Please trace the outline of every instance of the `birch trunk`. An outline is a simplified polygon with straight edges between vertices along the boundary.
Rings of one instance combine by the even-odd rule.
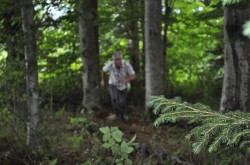
[[[250,3],[246,1],[246,3],[238,5],[230,6],[225,7],[224,12],[225,21],[224,24],[224,39],[225,45],[224,56],[224,73],[223,88],[220,109],[221,112],[225,112],[235,110],[241,110],[246,112],[250,112],[250,39],[242,35],[243,28],[243,24],[250,19]]]
[[[93,108],[98,107],[100,99],[99,74],[99,49],[98,38],[97,11],[98,5],[97,0],[82,0],[80,3],[79,7],[80,19],[79,23],[80,41],[81,54],[84,68],[83,69],[83,101],[82,103],[85,108],[89,109]]]
[[[149,100],[150,96],[155,96],[164,94],[165,88],[165,72],[166,66],[165,68],[166,62],[165,56],[163,53],[162,34],[161,36],[162,29],[161,25],[162,15],[162,9],[161,0],[145,0],[145,58],[146,58],[145,62],[145,66],[146,88],[146,105],[148,102],[148,98]],[[148,110],[146,107],[145,116],[147,116],[148,112]]]
[[[31,0],[22,0],[22,19],[23,23],[24,43],[25,52],[26,72],[27,96],[28,117],[27,126],[27,139],[26,144],[30,146],[34,146],[35,144],[34,131],[36,129],[39,117],[38,114],[38,76],[37,55],[37,49],[35,33],[34,16],[34,12],[33,1]]]

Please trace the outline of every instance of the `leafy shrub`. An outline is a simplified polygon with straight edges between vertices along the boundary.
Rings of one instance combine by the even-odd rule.
[[[111,151],[113,157],[112,160],[112,164],[116,163],[116,165],[132,165],[132,161],[129,158],[129,154],[130,154],[134,151],[136,146],[137,146],[137,143],[135,143],[136,138],[136,134],[130,141],[126,142],[123,138],[123,133],[116,127],[110,127],[112,128],[107,127],[103,127],[99,129],[103,134],[103,140],[104,142],[103,147]]]
[[[14,119],[14,115],[6,108],[1,108],[0,111],[0,118],[1,122],[0,125],[3,127],[7,127],[9,125],[10,121],[12,121]]]

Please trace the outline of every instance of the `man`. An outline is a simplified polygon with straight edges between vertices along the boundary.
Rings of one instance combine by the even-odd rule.
[[[122,54],[118,52],[117,52],[112,55],[113,60],[105,65],[102,70],[102,75],[101,86],[105,87],[105,81],[107,74],[108,70],[110,73],[110,75],[108,83],[109,85],[109,92],[111,97],[112,105],[116,115],[116,118],[119,119],[124,120],[124,114],[127,104],[127,95],[128,83],[131,81],[136,79],[135,71],[134,70],[130,63],[126,62],[123,58]]]

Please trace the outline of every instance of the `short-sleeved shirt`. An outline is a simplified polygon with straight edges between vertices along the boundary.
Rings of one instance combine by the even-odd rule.
[[[113,85],[117,87],[118,90],[126,90],[124,89],[128,88],[128,83],[122,83],[119,81],[125,78],[129,75],[133,75],[136,73],[131,65],[131,64],[124,60],[122,60],[122,64],[120,68],[117,68],[115,65],[114,61],[111,61],[106,64],[103,68],[104,73],[109,71],[110,73],[109,81],[109,85]]]

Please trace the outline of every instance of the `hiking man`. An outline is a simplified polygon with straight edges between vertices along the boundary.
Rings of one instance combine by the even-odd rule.
[[[108,70],[110,74],[110,75],[108,83],[109,85],[109,91],[111,98],[112,105],[117,119],[125,120],[124,119],[124,114],[127,104],[127,95],[128,83],[131,81],[136,79],[135,71],[134,70],[130,63],[124,60],[122,54],[118,52],[117,52],[112,55],[113,60],[109,62],[103,67],[102,71],[102,75],[101,86],[105,86],[106,82],[105,81],[107,74]]]

